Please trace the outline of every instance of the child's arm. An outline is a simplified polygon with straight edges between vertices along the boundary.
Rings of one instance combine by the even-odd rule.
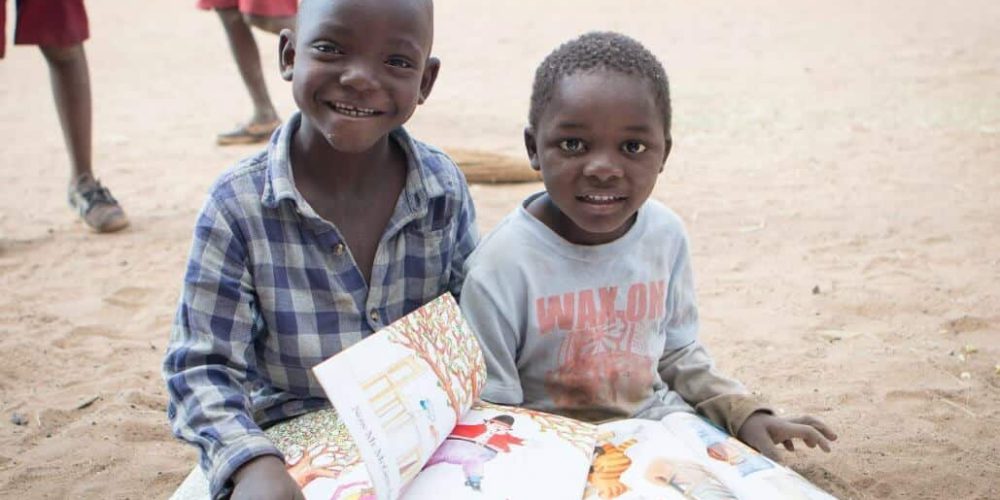
[[[452,249],[451,272],[449,279],[449,290],[456,299],[460,299],[466,275],[466,261],[475,248],[479,240],[475,210],[468,187],[463,178],[461,182],[461,204],[458,212],[455,216],[454,231],[454,245]]]
[[[261,328],[260,319],[251,306],[254,295],[246,248],[232,216],[213,197],[204,207],[196,224],[193,244],[184,279],[182,296],[163,367],[163,373],[170,396],[168,411],[175,435],[200,447],[202,467],[208,477],[213,498],[228,491],[230,476],[244,464],[261,455],[282,455],[255,423],[251,413],[248,380],[254,361],[253,344],[255,335]]]
[[[664,381],[694,407],[696,411],[728,431],[734,437],[748,417],[759,412],[769,414],[774,413],[749,393],[742,384],[719,373],[715,370],[713,361],[703,346],[699,342],[695,341],[684,347],[664,354],[659,361],[659,372]]]
[[[793,439],[800,439],[811,448],[818,446],[825,451],[830,451],[828,440],[835,440],[836,436],[830,428],[817,419],[808,416],[790,419],[775,416],[772,411],[747,392],[741,384],[716,372],[711,358],[703,346],[696,341],[688,345],[664,355],[659,362],[659,371],[665,382],[676,391],[700,413],[728,431],[732,435],[774,460],[779,461],[780,457],[775,445],[780,443],[790,451],[794,451]]]
[[[666,348],[658,364],[659,373],[668,386],[677,392],[700,413],[741,440],[775,460],[779,458],[775,444],[782,443],[788,451],[794,450],[793,439],[801,439],[810,447],[818,446],[825,451],[830,451],[827,439],[835,440],[836,436],[825,424],[812,417],[787,419],[775,416],[772,411],[747,392],[741,384],[716,372],[711,358],[705,349],[697,340],[698,316],[686,237],[673,267],[667,294],[667,317],[664,323],[664,330],[667,340]],[[686,341],[688,345],[678,345]]]
[[[672,265],[666,296],[666,316],[662,327],[666,340],[664,350],[659,361],[658,370],[663,380],[670,388],[678,393],[700,413],[735,436],[747,417],[756,412],[772,412],[751,396],[741,384],[716,372],[711,357],[697,339],[699,326],[699,319],[686,233],[681,228],[679,246]]]
[[[466,280],[460,303],[462,311],[467,321],[479,340],[484,356],[487,368],[487,379],[481,396],[483,400],[502,405],[519,405],[523,403],[523,393],[516,364],[516,355],[520,341],[517,332],[507,314],[514,310],[506,302],[497,298],[488,283],[495,283],[495,279],[491,279],[489,271],[484,268],[472,268]]]

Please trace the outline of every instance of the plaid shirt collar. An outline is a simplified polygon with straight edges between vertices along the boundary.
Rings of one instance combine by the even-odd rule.
[[[267,146],[267,173],[261,201],[264,206],[275,209],[283,200],[288,200],[296,206],[304,217],[322,221],[295,187],[290,157],[292,140],[301,123],[301,112],[296,112],[271,138]],[[426,216],[429,200],[446,195],[445,189],[438,180],[420,168],[423,159],[416,157],[419,153],[411,137],[404,128],[399,127],[390,132],[390,140],[394,140],[403,148],[407,161],[407,176],[402,198],[405,202],[399,205],[389,224],[389,229],[400,228],[408,222]]]

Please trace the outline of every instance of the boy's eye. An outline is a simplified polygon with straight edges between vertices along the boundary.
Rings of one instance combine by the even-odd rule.
[[[313,45],[313,49],[321,53],[326,54],[341,54],[343,53],[338,46],[334,44],[326,42],[320,42]]]
[[[628,141],[622,144],[622,150],[629,154],[638,154],[643,152],[647,149],[646,145],[640,142],[636,141]]]
[[[385,61],[390,66],[401,68],[409,69],[415,66],[408,60],[404,58],[400,57],[391,57]]]
[[[565,139],[559,142],[559,146],[561,150],[571,153],[578,153],[584,151],[584,144],[582,140],[578,139]]]

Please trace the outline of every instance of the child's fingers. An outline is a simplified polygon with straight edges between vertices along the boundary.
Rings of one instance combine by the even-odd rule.
[[[814,448],[818,446],[825,452],[829,452],[830,448],[828,442],[820,432],[812,426],[799,424],[801,425],[802,434],[799,437],[805,442],[808,447]]]
[[[824,435],[828,439],[834,441],[837,439],[837,435],[831,428],[821,421],[811,416],[804,416],[792,419],[791,422],[812,426]]]
[[[829,444],[822,434],[815,428],[810,425],[790,422],[786,422],[776,437],[775,435],[775,441],[779,442],[790,441],[795,438],[800,439],[810,448],[814,448],[818,446],[826,452],[830,451]]]
[[[824,452],[829,453],[831,450],[830,446],[827,440],[823,439],[819,441],[819,446]]]

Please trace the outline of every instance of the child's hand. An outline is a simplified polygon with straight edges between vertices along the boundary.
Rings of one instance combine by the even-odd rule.
[[[805,416],[791,419],[782,418],[767,413],[759,412],[751,415],[743,424],[738,432],[737,438],[756,449],[769,458],[776,461],[780,461],[780,454],[775,444],[781,443],[789,451],[795,451],[793,439],[801,439],[810,449],[819,446],[824,452],[829,452],[830,448],[828,440],[833,441],[837,439],[836,434],[826,425],[817,419],[809,416]]]
[[[234,483],[233,500],[249,500],[253,499],[270,500],[305,500],[299,487],[292,477],[287,473],[284,462],[276,456],[267,455],[258,457],[241,466],[233,475]]]

